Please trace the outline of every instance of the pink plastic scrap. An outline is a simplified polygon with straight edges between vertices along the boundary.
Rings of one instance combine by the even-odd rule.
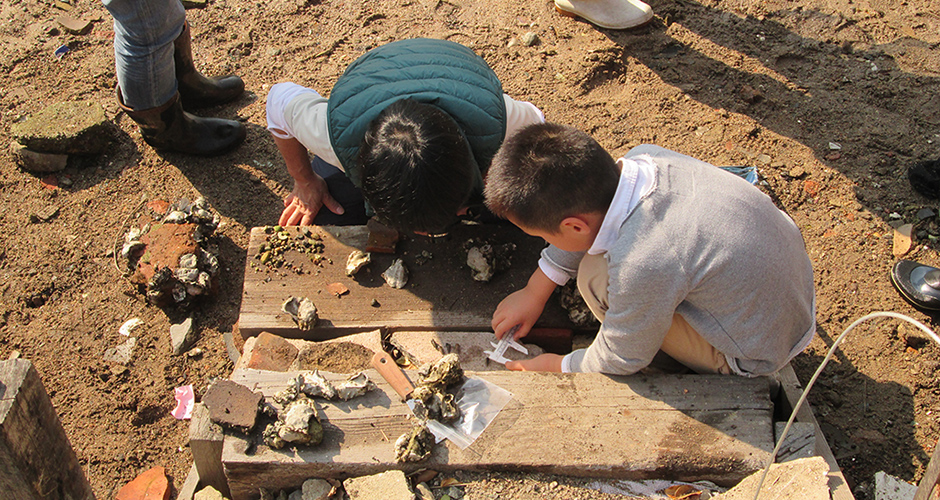
[[[175,388],[175,398],[177,402],[177,406],[172,412],[173,416],[178,419],[190,419],[194,405],[194,393],[192,384]]]

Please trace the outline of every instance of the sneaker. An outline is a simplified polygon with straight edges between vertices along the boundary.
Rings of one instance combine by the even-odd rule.
[[[562,15],[570,17],[580,17],[600,27],[610,29],[626,29],[640,26],[651,20],[653,16],[650,6],[639,0],[554,0],[556,10]]]

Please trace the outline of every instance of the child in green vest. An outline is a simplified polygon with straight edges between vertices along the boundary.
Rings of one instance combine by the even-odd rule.
[[[483,59],[464,46],[444,40],[412,39],[386,44],[370,51],[352,63],[334,86],[327,100],[313,90],[291,83],[274,84],[267,97],[267,124],[295,182],[279,221],[280,225],[311,224],[363,224],[365,216],[358,191],[383,222],[403,231],[442,232],[468,206],[482,203],[482,177],[503,139],[525,125],[544,122],[543,113],[530,103],[514,100],[502,93],[501,83]],[[358,208],[355,218],[345,211]],[[345,200],[333,198],[342,190]],[[312,165],[308,151],[315,156]]]

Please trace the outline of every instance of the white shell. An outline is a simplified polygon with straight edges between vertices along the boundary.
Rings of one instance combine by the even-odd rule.
[[[313,329],[317,320],[317,308],[310,299],[306,298],[290,297],[282,306],[282,310],[290,315],[291,317],[301,330],[307,331]]]
[[[398,289],[404,288],[408,281],[408,271],[401,259],[395,259],[387,270],[381,274],[382,276],[390,287]]]
[[[371,390],[376,389],[376,385],[363,373],[361,372],[340,383],[336,388],[337,397],[345,401],[364,394]]]
[[[492,258],[492,249],[488,245],[482,248],[476,246],[469,248],[467,256],[467,265],[473,270],[472,277],[475,281],[487,282],[494,276],[494,270],[491,262]]]
[[[362,268],[371,263],[371,254],[368,252],[364,252],[359,250],[355,250],[347,257],[346,270],[346,276],[352,276],[359,272]]]

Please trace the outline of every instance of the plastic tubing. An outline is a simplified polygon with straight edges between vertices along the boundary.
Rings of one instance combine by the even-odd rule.
[[[847,335],[851,331],[858,325],[870,319],[882,317],[894,318],[909,322],[925,333],[940,346],[940,337],[923,324],[903,314],[891,312],[882,311],[868,314],[856,320],[845,329],[835,341],[829,350],[803,391],[801,396],[796,404],[778,441],[759,480],[753,499],[757,500],[766,477],[786,436],[789,431],[799,409],[806,399],[808,394],[822,371],[830,360],[838,346]]]

